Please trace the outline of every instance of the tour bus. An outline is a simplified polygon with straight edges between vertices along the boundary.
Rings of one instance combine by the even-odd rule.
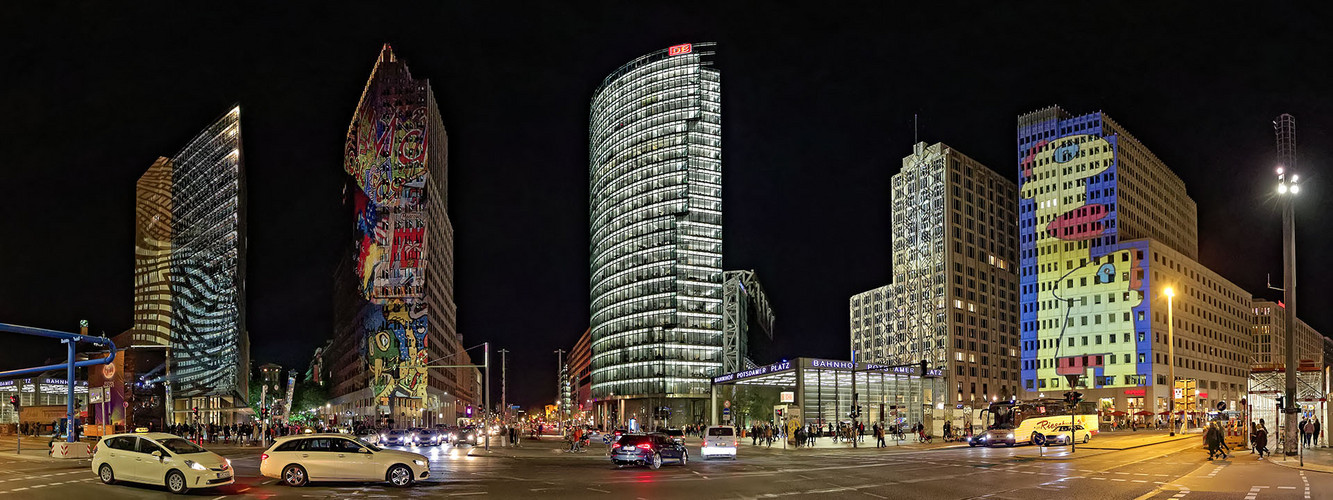
[[[1050,441],[1049,437],[1060,432],[1068,432],[1072,419],[1080,432],[1077,437],[1083,441],[1099,433],[1098,420],[1094,403],[1090,401],[1078,403],[1072,410],[1063,399],[1042,399],[994,402],[983,412],[983,420],[986,424],[986,430],[973,436],[968,442],[972,446],[1016,445],[1035,442],[1040,443]]]

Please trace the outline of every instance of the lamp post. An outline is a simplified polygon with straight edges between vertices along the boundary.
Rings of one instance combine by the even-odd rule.
[[[1294,229],[1294,196],[1299,193],[1298,175],[1293,173],[1288,177],[1284,167],[1280,166],[1275,170],[1279,181],[1277,189],[1281,202],[1283,215],[1284,313],[1285,385],[1285,396],[1283,446],[1285,455],[1289,456],[1297,454],[1299,429],[1296,415],[1299,411],[1296,376],[1297,372],[1296,337],[1297,332],[1296,315],[1296,292]]]
[[[1168,378],[1169,382],[1168,417],[1168,423],[1170,431],[1170,436],[1175,436],[1176,428],[1173,420],[1175,417],[1175,408],[1174,404],[1175,400],[1174,352],[1173,325],[1173,304],[1174,290],[1170,287],[1166,287],[1163,292],[1167,298],[1168,304]]]

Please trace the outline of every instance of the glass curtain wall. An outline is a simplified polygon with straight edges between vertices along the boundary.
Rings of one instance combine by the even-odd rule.
[[[675,395],[698,396],[709,394],[711,377],[717,375],[721,366],[722,280],[722,239],[720,131],[720,76],[712,64],[712,43],[700,43],[654,52],[629,63],[609,75],[593,96],[590,114],[590,287],[592,391],[593,398]]]

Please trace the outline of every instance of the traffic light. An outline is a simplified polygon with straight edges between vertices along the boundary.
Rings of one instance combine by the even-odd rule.
[[[1083,396],[1080,392],[1074,391],[1069,391],[1064,394],[1066,403],[1072,406],[1079,404],[1082,400]]]
[[[17,411],[20,409],[20,404],[19,399],[17,395],[10,395],[9,401],[14,410]]]
[[[924,378],[927,375],[928,369],[927,361],[923,359],[920,362],[920,376]]]

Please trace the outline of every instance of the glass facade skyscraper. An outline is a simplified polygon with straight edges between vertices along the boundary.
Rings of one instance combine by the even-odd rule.
[[[234,412],[244,408],[248,387],[248,334],[245,327],[245,257],[246,251],[244,170],[238,105],[203,130],[172,158],[159,158],[137,182],[136,223],[135,324],[131,337],[135,345],[160,345],[168,347],[167,365],[168,397],[177,411],[198,407],[203,422],[227,423],[234,420]]]
[[[612,72],[595,91],[590,108],[590,288],[592,392],[604,420],[621,421],[636,418],[645,423],[664,414],[660,407],[673,407],[671,420],[683,420],[703,410],[692,407],[682,414],[679,398],[703,397],[710,393],[710,378],[720,372],[722,343],[722,250],[720,74],[713,65],[714,43],[677,45],[639,57]]]

